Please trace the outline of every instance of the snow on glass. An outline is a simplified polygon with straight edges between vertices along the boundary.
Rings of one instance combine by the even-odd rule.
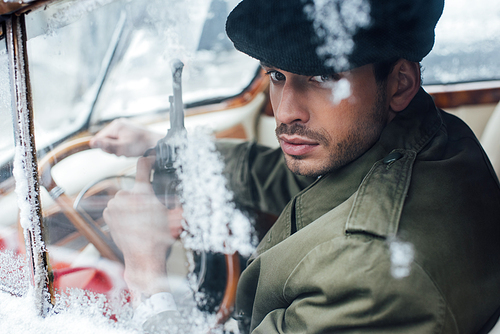
[[[254,250],[255,240],[251,222],[235,206],[232,193],[227,189],[226,181],[223,175],[224,164],[215,147],[215,143],[206,131],[197,130],[188,135],[186,147],[180,152],[177,162],[181,201],[183,205],[184,217],[187,222],[182,237],[185,247],[194,251],[232,253],[236,251],[247,256]],[[38,316],[32,294],[26,293],[29,288],[26,282],[26,267],[23,259],[11,253],[2,253],[0,257],[1,262],[9,264],[6,268],[14,268],[14,272],[6,271],[0,272],[3,281],[13,294],[24,296],[18,299],[7,294],[0,294],[0,323],[5,332],[16,333],[138,333],[143,332],[132,318],[133,312],[129,305],[124,304],[117,308],[120,314],[113,314],[114,322],[110,317],[109,301],[102,295],[76,289],[57,295],[55,308],[44,318]],[[352,36],[358,28],[369,24],[369,6],[365,0],[316,0],[313,5],[306,6],[305,10],[314,21],[314,25],[319,36],[324,38],[325,44],[318,48],[317,53],[326,58],[326,64],[339,71],[348,67],[348,56],[353,48]],[[166,333],[205,333],[214,320],[213,315],[207,315],[194,307],[186,310],[179,310],[181,322],[167,325]],[[395,241],[390,243],[390,248],[395,277],[403,277],[408,275],[410,265],[413,260],[413,248],[407,244]],[[65,24],[65,20],[91,10],[97,5],[102,5],[110,0],[82,0],[78,6],[52,19],[50,28],[54,29]],[[340,80],[335,87],[334,102],[338,103],[351,94],[348,80]],[[170,44],[179,46],[181,44],[169,30],[158,29],[166,32]],[[18,176],[19,187],[24,189],[22,176]],[[30,220],[21,220],[24,227],[30,227]],[[169,19],[162,16],[157,22],[168,23]],[[14,173],[21,173],[22,169],[19,164]],[[329,9],[334,7],[341,8],[339,12]],[[204,298],[198,292],[194,298]],[[20,207],[25,205],[20,201]]]
[[[103,295],[77,289],[57,293],[54,307],[43,318],[39,314],[39,306],[40,301],[29,284],[27,266],[24,258],[8,252],[0,253],[2,288],[12,294],[0,293],[0,322],[3,332],[15,333],[142,333],[141,326],[133,321],[133,311],[130,305],[123,304],[110,308],[112,302]],[[250,222],[231,203],[232,195],[228,193],[222,175],[223,164],[213,148],[213,143],[205,137],[195,137],[186,150],[185,158],[180,158],[183,168],[179,178],[187,181],[181,186],[187,198],[195,189],[198,196],[194,196],[194,203],[184,199],[186,218],[190,223],[183,239],[193,250],[211,250],[249,254],[253,249],[251,227]],[[36,215],[32,211],[33,205],[27,201],[29,182],[28,168],[26,162],[31,151],[20,146],[16,148],[13,173],[16,180],[16,191],[19,201],[21,224],[26,230],[40,225]],[[195,307],[179,310],[181,316],[178,323],[168,325],[164,333],[207,333],[215,322],[215,315],[204,313]],[[97,7],[111,2],[107,0],[88,0],[79,2],[56,13],[49,21],[49,33],[56,33],[57,28],[63,26]],[[199,204],[206,214],[199,216],[192,208]],[[203,242],[199,242],[194,233],[195,228]],[[42,241],[37,239],[36,246],[44,248]],[[203,298],[202,294],[196,292],[195,299]],[[191,175],[203,172],[192,181]],[[201,1],[190,1],[194,4]],[[180,45],[178,41],[172,44]],[[166,35],[171,36],[167,30]]]
[[[1,290],[16,296],[22,296],[26,294],[29,288],[28,278],[29,274],[27,269],[27,265],[25,257],[15,254],[13,251],[8,250],[0,252],[0,274]]]
[[[198,252],[215,252],[230,253],[237,252],[248,256],[254,249],[255,242],[251,221],[235,208],[232,192],[227,189],[223,173],[224,165],[208,130],[196,129],[187,137],[187,141],[179,152],[177,162],[178,176],[180,180],[180,192],[186,223],[182,238],[185,248]],[[134,321],[131,305],[119,300],[109,300],[103,295],[77,289],[56,293],[56,306],[43,318],[36,313],[34,297],[26,280],[27,275],[26,264],[23,258],[11,253],[0,253],[0,259],[3,264],[0,274],[5,290],[21,298],[0,293],[0,324],[12,333],[34,332],[49,333],[143,333],[142,325]],[[215,314],[208,314],[198,309],[193,303],[178,308],[179,316],[159,323],[157,329],[164,333],[192,333],[223,332],[223,328],[212,328],[216,321]],[[202,304],[206,296],[197,290],[197,277],[192,273],[188,279],[193,291],[193,300]],[[18,177],[20,189],[25,189],[24,177]],[[21,199],[20,206],[27,204]],[[24,168],[14,167],[18,171]],[[29,321],[20,319],[29,317]]]
[[[205,129],[199,128],[190,133],[187,138],[187,144],[180,153],[177,162],[178,176],[181,182],[180,187],[180,194],[186,222],[185,231],[182,236],[185,247],[197,251],[228,253],[238,252],[243,255],[249,255],[253,252],[255,241],[251,222],[241,211],[237,209],[233,201],[233,194],[226,186],[226,179],[223,174],[224,164],[220,155],[216,150],[215,142]]]
[[[114,318],[119,321],[112,320],[110,312],[109,301],[102,295],[75,289],[63,294],[56,295],[56,305],[45,317],[41,317],[34,306],[37,302],[30,292],[20,298],[6,293],[0,293],[0,325],[3,333],[19,334],[23,333],[82,334],[95,333],[118,334],[141,333],[137,325],[132,322],[131,317],[124,311],[132,312],[125,308],[121,308],[122,314],[115,314]],[[18,261],[13,254],[5,253],[1,255],[2,260],[13,261]]]
[[[48,308],[48,292],[45,288],[46,277],[47,273],[44,261],[45,244],[42,239],[41,226],[39,218],[40,204],[36,176],[35,149],[31,131],[31,113],[28,108],[27,81],[25,75],[26,65],[23,57],[19,57],[12,51],[9,56],[12,76],[16,78],[13,83],[13,97],[17,124],[15,124],[16,132],[16,144],[12,175],[15,180],[15,192],[17,196],[19,211],[19,221],[23,229],[26,248],[31,257],[31,277],[33,284],[27,294],[33,297],[36,302],[32,305],[37,309],[39,314],[43,314]],[[12,20],[15,26],[7,27],[7,49],[12,50],[17,50],[17,55],[24,55],[23,43],[16,43],[16,47],[14,47],[15,40],[13,30],[17,30],[17,37],[22,40],[20,22]]]
[[[354,48],[353,36],[359,28],[367,26],[370,22],[370,6],[367,0],[314,0],[312,4],[306,4],[303,9],[311,21],[312,20],[317,36],[325,42],[315,50],[319,56],[325,59],[325,65],[332,68],[336,72],[342,72],[349,68],[349,62],[348,58]],[[340,80],[332,82],[332,103],[337,104],[351,95],[350,82],[345,77]]]
[[[31,200],[30,202],[30,191],[29,186],[30,179],[27,175],[29,169],[27,167],[27,154],[24,147],[20,146],[16,146],[12,173],[16,181],[15,191],[18,199],[17,203],[20,210],[20,223],[23,229],[30,229],[39,224],[38,216]]]
[[[12,252],[5,251],[0,253],[0,260],[2,264],[0,268],[0,278],[2,282],[2,290],[10,293],[0,293],[0,325],[2,333],[19,334],[23,333],[82,334],[94,333],[99,334],[140,334],[145,333],[188,334],[224,333],[224,327],[213,328],[216,321],[215,314],[210,314],[203,312],[191,304],[186,307],[180,305],[175,317],[160,321],[153,331],[143,328],[143,324],[134,320],[134,311],[130,303],[127,303],[127,295],[124,293],[108,299],[105,295],[79,289],[69,289],[55,294],[55,306],[42,318],[35,306],[38,302],[33,294],[27,281],[28,270],[25,258]],[[197,297],[202,299],[203,295],[198,293]],[[238,333],[236,328],[234,333]]]
[[[323,45],[319,46],[316,51],[321,56],[325,58],[325,65],[331,67],[337,72],[341,72],[349,67],[348,56],[352,53],[354,46],[353,36],[359,28],[367,26],[370,22],[370,6],[367,0],[313,0],[314,4],[308,4],[303,8],[309,18],[313,20],[313,25],[318,36],[325,41]]]
[[[106,311],[110,310],[104,296],[96,295],[86,291],[77,290],[64,294],[56,294],[56,303],[53,309],[39,303],[46,303],[46,298],[41,296],[30,284],[26,258],[5,250],[0,255],[1,266],[0,275],[2,286],[2,290],[11,293],[0,293],[0,323],[3,331],[9,333],[120,333],[125,331],[112,331],[115,326]],[[44,271],[38,268],[43,266],[36,255],[44,251],[45,245],[40,238],[40,223],[37,212],[37,194],[33,185],[32,164],[33,149],[25,139],[29,137],[29,133],[24,126],[28,121],[19,122],[18,130],[19,141],[15,151],[13,173],[16,183],[15,190],[18,200],[20,223],[24,230],[25,238],[28,238],[28,230],[33,230],[36,240],[32,240],[33,246],[35,272],[36,276],[40,276]],[[25,98],[22,87],[18,87],[17,91],[21,92],[21,101],[18,105],[19,117],[27,117]],[[42,281],[42,277],[34,277],[35,282]],[[40,308],[44,309],[44,318],[40,314]],[[36,287],[42,286],[37,282]]]

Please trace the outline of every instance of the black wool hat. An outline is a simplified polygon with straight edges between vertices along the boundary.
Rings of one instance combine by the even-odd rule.
[[[242,0],[228,16],[226,23],[226,31],[235,48],[264,63],[289,72],[304,75],[318,75],[347,70],[372,63],[400,58],[418,62],[431,51],[434,43],[434,28],[443,11],[444,0],[333,0],[321,1],[321,8],[312,0]],[[365,24],[361,18],[366,15]]]

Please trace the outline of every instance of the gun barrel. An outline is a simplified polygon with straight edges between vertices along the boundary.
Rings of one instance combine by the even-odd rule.
[[[182,72],[184,65],[179,59],[176,59],[171,62],[173,81],[173,107],[170,111],[170,119],[171,129],[173,132],[184,131],[184,116],[182,96]]]
[[[176,189],[178,182],[174,168],[175,156],[180,144],[179,139],[180,136],[185,136],[184,117],[182,94],[182,72],[184,64],[180,60],[176,59],[171,64],[173,80],[173,96],[169,96],[170,106],[170,128],[165,137],[159,140],[155,148],[156,154],[156,159],[153,178],[153,188],[158,197],[168,208],[173,209],[177,205],[176,198]]]

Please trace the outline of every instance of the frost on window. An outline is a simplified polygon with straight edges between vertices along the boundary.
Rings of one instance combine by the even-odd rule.
[[[233,201],[233,193],[226,188],[226,179],[222,174],[224,166],[223,162],[208,131],[200,128],[189,134],[186,147],[179,156],[177,163],[177,169],[181,183],[180,187],[181,199],[183,203],[184,217],[187,222],[183,236],[185,247],[196,251],[226,253],[238,252],[247,257],[253,252],[256,241],[252,236],[253,234],[251,222],[242,212],[237,209]]]
[[[13,250],[5,250],[5,249],[0,252],[0,274],[1,290],[17,296],[25,295],[29,287],[29,282],[27,278],[29,274],[28,272],[26,260],[24,256],[17,255]]]
[[[324,44],[317,48],[318,55],[325,58],[325,65],[333,68],[337,73],[349,67],[348,57],[352,52],[354,48],[353,36],[359,28],[367,26],[370,22],[370,6],[367,0],[314,0],[314,4],[306,5],[304,9],[309,18],[313,20],[313,25],[318,36],[324,40]]]

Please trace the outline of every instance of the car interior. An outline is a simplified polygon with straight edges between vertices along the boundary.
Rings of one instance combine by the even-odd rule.
[[[102,217],[107,201],[121,189],[129,189],[133,184],[137,158],[118,157],[89,147],[90,138],[114,119],[125,118],[164,135],[170,127],[169,98],[173,93],[172,75],[169,60],[179,57],[185,64],[182,80],[185,122],[188,133],[205,128],[217,139],[250,140],[272,147],[279,146],[274,134],[275,124],[268,94],[269,81],[257,61],[237,52],[224,34],[224,21],[236,0],[161,1],[133,0],[82,1],[58,0],[25,0],[0,3],[0,20],[2,24],[0,41],[0,249],[33,259],[39,256],[44,261],[31,260],[31,267],[44,269],[50,278],[44,283],[59,294],[73,287],[112,297],[127,290],[123,277],[123,257],[114,244]],[[457,42],[457,37],[448,37],[440,44],[440,30],[436,30],[436,49],[422,63],[424,89],[433,96],[438,107],[461,118],[471,127],[487,153],[496,172],[500,177],[500,66],[497,55],[500,48],[500,34],[478,38],[477,45],[489,45],[482,49],[465,40],[471,49],[444,45],[450,41]],[[245,260],[234,254],[193,254],[178,240],[167,260],[176,298],[183,300],[195,290],[206,289],[210,295],[203,309],[217,314],[219,324],[230,319],[237,281]],[[24,222],[14,170],[20,145],[31,141],[34,146],[33,189],[39,189],[39,201],[30,202],[39,218],[37,231],[26,233],[32,227]],[[443,35],[453,28],[454,16],[460,9],[453,8],[449,17],[445,8]],[[35,247],[38,236],[46,244],[45,250]],[[196,272],[196,283],[189,282],[190,272]],[[195,268],[189,267],[188,258],[194,256]],[[458,72],[470,73],[470,77],[453,75]],[[13,291],[5,287],[0,281],[0,290]]]

